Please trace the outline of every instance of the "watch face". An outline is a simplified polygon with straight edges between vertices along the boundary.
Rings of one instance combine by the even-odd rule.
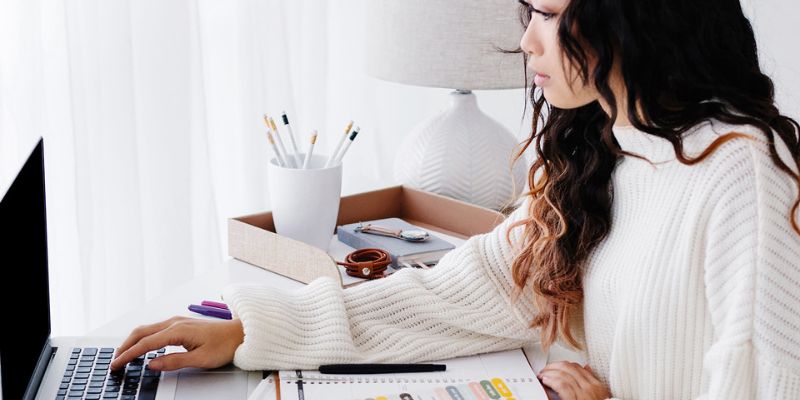
[[[400,235],[404,239],[410,241],[423,241],[427,239],[429,235],[427,231],[421,230],[403,230]]]

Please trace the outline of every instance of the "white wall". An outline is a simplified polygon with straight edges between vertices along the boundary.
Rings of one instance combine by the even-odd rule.
[[[796,119],[800,118],[800,46],[797,41],[800,37],[800,25],[797,20],[800,16],[800,3],[795,0],[743,0],[742,4],[746,14],[753,25],[759,49],[759,54],[762,70],[773,79],[776,89],[776,101],[782,113]]]

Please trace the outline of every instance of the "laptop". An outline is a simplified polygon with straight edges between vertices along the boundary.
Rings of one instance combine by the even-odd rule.
[[[267,374],[240,370],[232,365],[210,370],[188,368],[176,371],[161,372],[149,369],[149,360],[175,352],[186,351],[181,347],[175,346],[154,350],[129,363],[124,370],[111,372],[108,367],[114,352],[125,338],[51,337],[46,224],[43,142],[41,138],[0,202],[0,259],[2,263],[0,285],[4,323],[0,333],[0,399],[12,400],[21,399],[122,399],[166,400],[201,399],[246,399]]]

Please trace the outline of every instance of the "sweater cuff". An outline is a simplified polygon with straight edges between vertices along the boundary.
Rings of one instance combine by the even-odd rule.
[[[233,363],[243,370],[316,369],[320,364],[346,362],[353,354],[345,354],[345,349],[353,348],[349,325],[347,319],[340,285],[331,278],[320,278],[296,290],[284,290],[268,286],[249,284],[230,284],[223,291],[223,298],[231,310],[233,317],[241,320],[244,332],[244,341],[235,351]],[[326,354],[326,358],[322,359],[316,354]]]

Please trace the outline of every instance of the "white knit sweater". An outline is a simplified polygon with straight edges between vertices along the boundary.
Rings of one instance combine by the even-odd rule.
[[[757,141],[737,139],[720,147],[710,158],[691,167],[677,162],[669,142],[630,128],[615,128],[615,136],[623,149],[643,155],[653,161],[667,161],[654,167],[630,156],[621,159],[613,175],[612,231],[591,255],[583,280],[585,295],[583,311],[576,316],[573,330],[586,341],[587,351],[582,354],[617,399],[800,399],[800,236],[793,232],[787,217],[798,186],[771,161],[762,133],[750,127],[706,122],[687,134],[684,143],[687,155],[696,155],[720,134],[736,131],[752,135]],[[350,362],[420,362],[519,347],[538,341],[537,331],[527,327],[535,312],[529,293],[514,304],[510,297],[514,284],[509,271],[514,252],[504,239],[507,223],[526,216],[528,200],[491,233],[475,236],[446,255],[433,270],[405,269],[387,278],[343,290],[333,280],[323,277],[296,291],[283,291],[255,285],[230,285],[222,295],[243,323],[246,340],[236,351],[234,363],[244,369],[279,369],[312,368],[325,363]],[[778,140],[784,160],[795,169],[782,142]],[[512,243],[518,243],[521,227],[512,231]]]

